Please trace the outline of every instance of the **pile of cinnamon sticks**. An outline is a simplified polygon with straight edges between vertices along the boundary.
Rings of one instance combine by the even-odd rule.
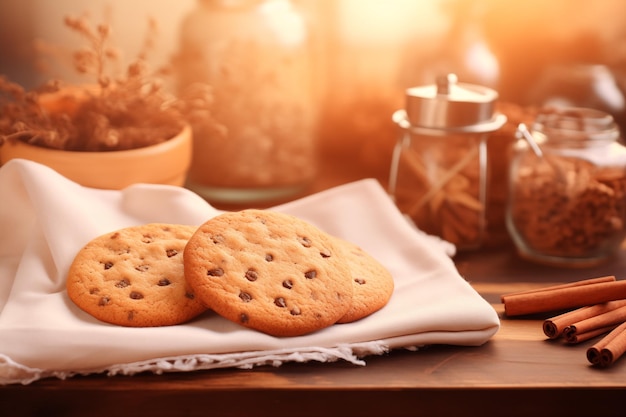
[[[508,317],[560,311],[566,311],[543,321],[543,333],[550,339],[564,338],[567,343],[575,344],[603,335],[601,339],[588,349],[586,355],[589,362],[597,367],[609,367],[626,352],[626,280],[618,280],[613,276],[606,276],[538,289],[506,294],[500,297],[505,309],[505,313]]]

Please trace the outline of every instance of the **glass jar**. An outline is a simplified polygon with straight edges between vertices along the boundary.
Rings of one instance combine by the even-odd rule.
[[[493,90],[478,85],[458,83],[454,73],[438,79],[436,85],[409,88],[406,93],[406,109],[396,111],[393,116],[394,121],[400,128],[400,135],[393,154],[390,177],[389,191],[400,211],[413,221],[418,228],[429,234],[438,236],[455,245],[458,250],[475,249],[483,244],[487,203],[488,162],[487,157],[487,136],[504,125],[507,116],[494,112],[494,107],[498,94]]]
[[[584,267],[596,265],[606,260],[617,251],[626,235],[626,148],[619,143],[620,131],[610,114],[601,111],[587,108],[564,108],[556,109],[544,108],[538,113],[525,141],[519,138],[515,146],[510,172],[510,194],[507,213],[507,227],[521,257],[541,263],[562,266]]]
[[[180,89],[199,82],[208,84],[212,89],[214,99],[212,116],[220,128],[203,130],[198,126],[194,131],[194,153],[187,186],[211,202],[245,204],[283,199],[299,192],[314,179],[317,167],[314,127],[316,108],[314,97],[309,29],[303,15],[288,0],[199,0],[197,8],[184,19],[181,26],[181,41],[177,61]]]

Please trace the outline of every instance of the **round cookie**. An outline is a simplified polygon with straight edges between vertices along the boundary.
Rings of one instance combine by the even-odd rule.
[[[202,224],[189,240],[184,253],[185,273],[187,280],[194,289],[198,297],[211,309],[229,320],[274,336],[297,336],[313,332],[332,325],[347,312],[351,304],[353,288],[347,262],[341,257],[332,237],[306,221],[290,215],[264,210],[249,209],[221,214]]]
[[[91,241],[79,251],[69,269],[66,286],[69,297],[78,307],[100,320],[112,324],[134,327],[165,326],[178,324],[188,321],[207,309],[196,297],[192,289],[187,283],[184,276],[183,251],[188,240],[197,228],[192,226],[153,223],[126,228],[97,237]]]
[[[348,311],[342,318],[338,320],[338,323],[347,323],[355,321],[367,316],[379,310],[387,304],[394,290],[394,281],[392,275],[381,263],[360,247],[353,243],[339,238],[335,238],[338,244],[343,251],[348,263],[352,277],[353,287],[353,296],[351,308]]]

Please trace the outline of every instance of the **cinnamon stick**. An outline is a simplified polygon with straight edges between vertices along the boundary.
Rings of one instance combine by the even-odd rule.
[[[622,299],[626,299],[626,280],[605,282],[593,283],[582,285],[576,285],[539,291],[517,294],[508,294],[502,297],[506,316],[515,316],[577,308]]]
[[[606,282],[616,281],[615,276],[605,276],[582,280],[561,284],[535,289],[519,291],[515,292],[507,293],[501,297],[501,301],[504,302],[504,299],[511,296],[541,292],[550,290],[566,288]]]
[[[626,321],[613,330],[606,336],[587,350],[587,359],[592,364],[601,367],[607,367],[611,365],[626,352]]]
[[[598,336],[604,334],[608,333],[614,329],[618,325],[609,325],[611,326],[602,327],[594,329],[581,333],[574,332],[565,334],[565,338],[568,344],[575,344],[583,342]]]
[[[555,339],[563,335],[563,331],[569,326],[580,321],[611,311],[620,307],[626,306],[626,299],[622,300],[617,300],[591,306],[587,306],[581,307],[575,310],[569,311],[554,317],[544,320],[543,325],[544,334],[551,339]]]
[[[608,311],[602,314],[585,319],[567,326],[564,330],[564,334],[568,337],[568,334],[585,333],[600,328],[613,325],[617,325],[626,322],[626,307],[620,307],[613,310]]]

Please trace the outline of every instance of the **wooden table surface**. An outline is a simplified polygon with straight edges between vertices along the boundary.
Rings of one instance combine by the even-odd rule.
[[[501,317],[501,329],[490,341],[479,347],[432,346],[416,351],[395,351],[383,356],[368,357],[363,367],[342,362],[330,363],[287,364],[280,367],[262,367],[251,370],[218,370],[158,375],[77,377],[66,380],[46,379],[27,386],[15,385],[0,387],[0,408],[3,416],[108,416],[131,415],[168,416],[435,416],[579,416],[622,416],[626,393],[626,358],[607,369],[592,368],[585,359],[585,351],[592,341],[574,346],[547,340],[541,331],[541,319],[507,319],[499,302],[500,295],[511,291],[610,274],[618,276],[624,270],[626,254],[599,268],[583,270],[564,270],[528,264],[518,259],[508,247],[500,250],[462,254],[456,258],[459,270],[481,295],[491,302]]]
[[[541,319],[507,319],[499,302],[502,293],[605,275],[614,275],[621,279],[626,267],[626,252],[607,264],[591,269],[561,269],[535,265],[519,260],[511,248],[505,246],[498,249],[464,253],[454,257],[459,271],[501,315],[501,329],[490,341],[479,347],[432,346],[415,351],[403,350],[366,358],[367,366],[358,366],[343,362],[329,363],[287,364],[277,368],[267,366],[249,370],[217,370],[157,375],[75,377],[67,380],[45,379],[26,386],[14,385],[0,387],[0,415],[5,416],[211,416],[462,416],[624,416],[626,393],[626,357],[607,370],[590,367],[585,356],[586,349],[593,341],[573,346],[546,340],[541,328]]]

